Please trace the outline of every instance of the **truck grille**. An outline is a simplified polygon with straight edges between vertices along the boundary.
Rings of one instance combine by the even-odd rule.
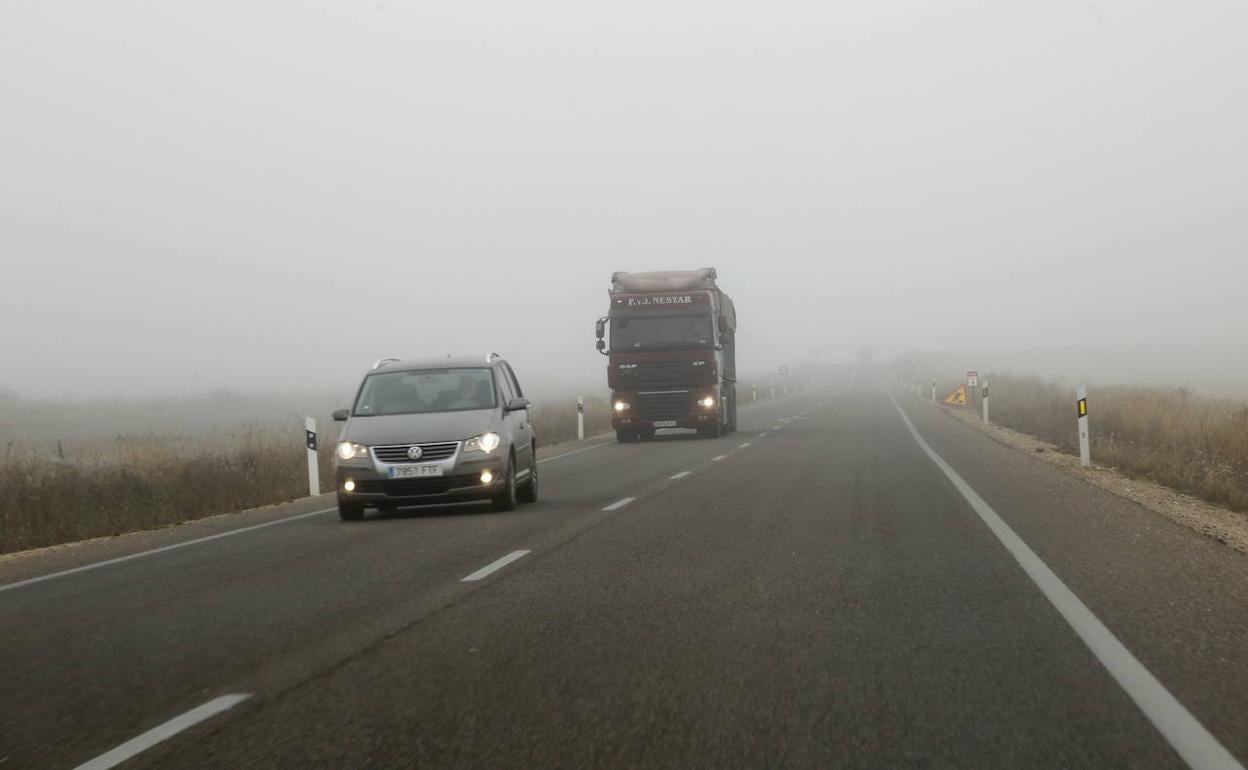
[[[688,386],[692,375],[691,366],[688,361],[670,361],[668,362],[644,362],[637,365],[636,374],[638,386],[644,388],[670,388]]]
[[[442,442],[434,443],[419,444],[423,452],[422,456],[415,460],[411,458],[407,454],[411,444],[372,447],[372,451],[375,458],[380,462],[392,464],[419,462],[429,462],[447,459],[455,455],[460,442]]]
[[[689,393],[686,389],[679,391],[649,392],[642,392],[638,394],[638,410],[642,420],[667,420],[688,417],[690,404]]]

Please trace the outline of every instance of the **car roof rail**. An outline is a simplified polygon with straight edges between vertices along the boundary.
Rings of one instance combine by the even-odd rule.
[[[371,368],[374,370],[379,369],[388,364],[398,362],[402,359],[391,357],[383,358],[375,362]]]
[[[495,360],[502,358],[501,354],[495,352],[491,352],[486,354],[486,362],[491,363]]]

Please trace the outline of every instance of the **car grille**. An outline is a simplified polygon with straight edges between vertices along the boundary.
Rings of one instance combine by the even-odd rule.
[[[637,365],[636,374],[638,386],[644,388],[669,388],[689,385],[693,367],[686,361],[674,361],[670,362],[644,362]]]
[[[684,390],[678,391],[652,392],[642,392],[638,394],[638,409],[640,417],[645,420],[665,420],[682,418],[689,415],[689,392]]]
[[[424,453],[417,461],[410,458],[407,453],[412,444],[373,447],[372,451],[376,459],[381,462],[392,464],[433,461],[443,460],[454,456],[459,446],[459,442],[442,442],[434,443],[419,444]]]
[[[408,479],[388,480],[382,479],[362,480],[357,482],[356,492],[366,494],[374,494],[383,493],[391,497],[407,497],[442,494],[447,492],[450,488],[450,478],[430,478],[428,479]]]

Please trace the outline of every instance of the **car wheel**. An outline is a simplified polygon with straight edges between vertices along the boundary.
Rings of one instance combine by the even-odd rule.
[[[539,490],[538,465],[536,455],[536,450],[534,447],[531,452],[531,458],[530,473],[524,486],[519,489],[518,496],[519,501],[525,503],[532,503],[537,502],[538,498]]]
[[[338,506],[341,521],[358,521],[363,519],[364,515],[365,506],[357,503],[344,503],[340,502]]]
[[[505,512],[514,510],[517,506],[518,496],[514,457],[509,462],[502,490],[494,496],[492,500],[493,508],[497,511]]]

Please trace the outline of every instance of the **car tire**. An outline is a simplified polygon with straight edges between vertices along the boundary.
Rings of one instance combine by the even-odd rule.
[[[341,502],[337,505],[341,521],[359,521],[363,519],[365,510],[365,505],[357,503],[345,503]]]
[[[494,510],[502,512],[514,511],[518,503],[518,494],[516,478],[514,456],[509,461],[507,470],[502,489],[491,499]]]
[[[537,502],[539,493],[539,488],[538,465],[536,455],[536,446],[531,451],[531,457],[530,474],[525,484],[519,489],[518,494],[519,501],[525,503],[532,503]]]

